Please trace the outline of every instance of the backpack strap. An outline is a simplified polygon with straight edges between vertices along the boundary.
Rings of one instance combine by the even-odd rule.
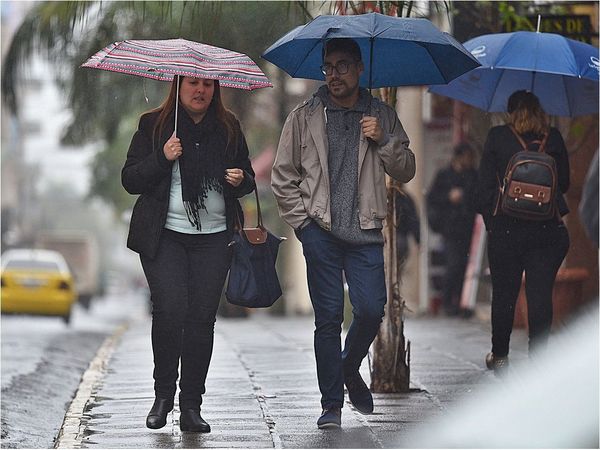
[[[545,132],[541,143],[538,149],[538,152],[545,152],[545,147],[549,136],[549,132]]]
[[[509,127],[516,137],[520,144],[523,148],[525,151],[529,151],[527,144],[525,142],[522,137],[516,130],[512,124],[508,124]],[[537,151],[542,153],[545,152],[545,146],[547,142],[549,134],[548,132],[545,132],[543,138]]]

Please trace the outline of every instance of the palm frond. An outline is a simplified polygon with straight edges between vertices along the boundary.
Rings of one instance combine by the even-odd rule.
[[[42,52],[49,56],[60,52],[71,43],[78,24],[82,22],[90,11],[95,7],[97,2],[86,2],[68,1],[66,2],[45,2],[35,6],[26,16],[23,22],[14,35],[3,62],[1,92],[6,104],[11,110],[16,112],[18,107],[17,96],[17,82],[26,63],[34,52]]]

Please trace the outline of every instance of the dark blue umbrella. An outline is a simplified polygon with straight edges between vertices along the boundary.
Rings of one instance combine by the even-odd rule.
[[[360,47],[365,68],[360,80],[361,86],[370,88],[430,84],[444,84],[479,65],[476,59],[459,43],[450,35],[439,30],[428,19],[404,18],[393,17],[375,13],[346,16],[331,15],[319,16],[307,24],[296,28],[285,35],[267,49],[262,56],[285,71],[293,77],[324,80],[324,76],[321,72],[323,42],[335,38],[353,38]]]
[[[600,70],[598,49],[588,44],[566,38],[558,34],[520,31],[520,32],[483,35],[465,42],[464,46],[482,63],[480,67],[461,76],[445,86],[431,86],[431,92],[453,98],[490,112],[506,111],[508,97],[517,90],[529,90],[539,97],[542,106],[548,115],[573,116],[598,113],[599,79]]]

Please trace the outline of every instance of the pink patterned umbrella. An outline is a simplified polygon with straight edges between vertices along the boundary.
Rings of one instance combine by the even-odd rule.
[[[134,75],[164,81],[172,81],[175,75],[218,80],[221,86],[247,90],[251,90],[273,86],[266,76],[251,58],[244,54],[206,44],[180,39],[170,39],[168,40],[127,40],[111,44],[89,58],[81,67],[87,67]],[[177,135],[178,108],[175,108],[175,132]],[[179,101],[179,83],[177,89],[177,101]]]
[[[89,58],[81,67],[88,67],[129,74],[164,81],[171,81],[175,75],[219,80],[221,86],[249,90],[273,86],[258,66],[247,55],[229,50],[209,45],[181,39],[170,39],[168,40],[126,40],[109,45]]]

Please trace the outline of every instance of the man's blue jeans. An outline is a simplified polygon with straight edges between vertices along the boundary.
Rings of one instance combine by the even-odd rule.
[[[344,400],[344,372],[349,374],[357,371],[378,331],[384,312],[386,297],[383,251],[383,245],[350,245],[336,238],[330,233],[319,227],[315,222],[311,222],[297,234],[303,246],[303,252],[306,260],[309,291],[315,315],[315,330],[314,341],[319,387],[322,395],[321,402],[323,408],[342,407]],[[349,295],[353,311],[353,320],[346,338],[343,353],[341,349],[341,331],[343,319],[344,298],[343,273],[349,288]]]

